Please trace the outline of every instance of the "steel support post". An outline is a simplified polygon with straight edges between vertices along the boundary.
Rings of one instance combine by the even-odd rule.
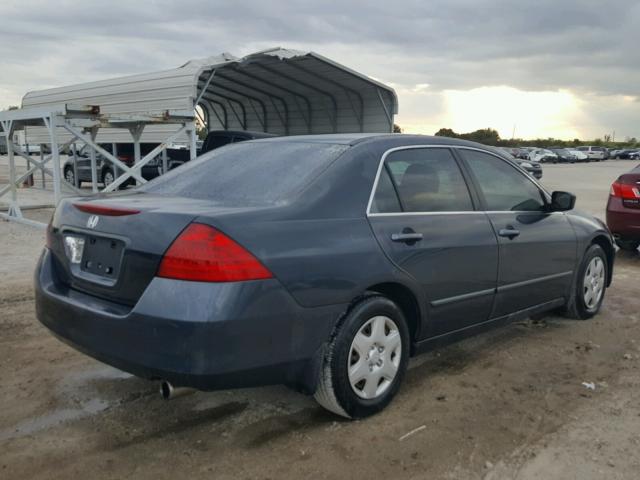
[[[144,129],[145,125],[140,123],[139,123],[134,126],[129,128],[131,134],[133,139],[134,145],[134,165],[138,164],[141,160],[141,156],[140,139]],[[121,176],[119,174],[114,176],[117,177]]]
[[[61,199],[61,182],[60,163],[58,143],[57,132],[57,126],[63,121],[59,116],[53,115],[48,118],[49,119],[43,118],[43,119],[49,130],[51,151],[53,166],[53,178],[54,200],[55,205],[57,206]]]
[[[46,187],[46,182],[45,171],[41,169],[41,175],[42,189],[44,190]],[[44,164],[44,145],[46,144],[40,144],[40,158],[41,164]]]
[[[168,169],[168,158],[166,149],[164,150],[163,150],[161,155],[162,161],[162,174],[167,173]]]
[[[91,171],[92,185],[92,189],[93,193],[98,193],[98,185],[97,164],[96,151],[92,148],[89,149]],[[93,127],[88,129],[92,142],[96,142],[95,141],[97,134],[97,127]]]
[[[197,155],[197,138],[196,131],[195,122],[191,122],[188,131],[190,139],[190,143],[189,147],[190,153],[190,160],[192,161],[196,159]],[[185,124],[186,127],[189,124]]]
[[[13,126],[13,121],[1,122],[6,138],[7,149],[9,168],[9,176],[11,195],[11,202],[8,211],[8,215],[17,218],[22,218],[22,213],[17,202],[17,185],[16,187],[17,179],[15,161],[13,149],[13,140],[12,136]]]
[[[78,188],[80,183],[78,179],[77,158],[77,151],[75,141],[72,145],[73,164],[74,180],[74,185],[77,189]]]

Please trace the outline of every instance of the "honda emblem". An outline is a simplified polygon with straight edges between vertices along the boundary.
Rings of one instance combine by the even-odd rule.
[[[91,215],[88,219],[86,224],[88,228],[94,229],[97,225],[99,221],[99,217],[96,215]]]

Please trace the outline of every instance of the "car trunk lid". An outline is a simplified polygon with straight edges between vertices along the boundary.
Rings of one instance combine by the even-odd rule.
[[[53,253],[59,281],[70,288],[125,305],[134,305],[155,275],[164,253],[181,231],[203,212],[210,212],[215,209],[209,202],[178,197],[168,197],[145,194],[129,194],[129,195],[84,199],[66,199],[61,202],[49,227],[47,243]]]

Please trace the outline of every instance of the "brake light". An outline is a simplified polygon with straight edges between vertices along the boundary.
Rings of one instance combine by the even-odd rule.
[[[107,216],[123,216],[132,215],[140,213],[140,210],[132,209],[128,208],[107,206],[97,204],[87,203],[74,203],[73,206],[77,209],[83,212],[93,214]]]
[[[636,200],[640,199],[640,187],[628,184],[622,183],[616,180],[611,186],[610,194],[611,196],[629,200]]]
[[[159,277],[202,282],[230,282],[273,278],[272,273],[255,257],[247,250],[223,233],[208,225],[197,223],[192,223],[175,239],[163,257],[158,272]]]

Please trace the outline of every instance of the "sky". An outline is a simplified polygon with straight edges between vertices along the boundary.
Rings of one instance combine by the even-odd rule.
[[[191,59],[227,52],[240,56],[274,46],[314,51],[394,87],[399,97],[399,114],[395,119],[405,132],[432,134],[443,126],[462,133],[481,128],[496,128],[503,138],[599,138],[612,133],[617,141],[640,136],[640,1],[544,0],[507,0],[325,1],[319,2],[271,0],[232,2],[209,0],[156,1],[112,0],[106,1],[2,0],[0,7],[0,109],[19,103],[27,91],[176,67]]]

